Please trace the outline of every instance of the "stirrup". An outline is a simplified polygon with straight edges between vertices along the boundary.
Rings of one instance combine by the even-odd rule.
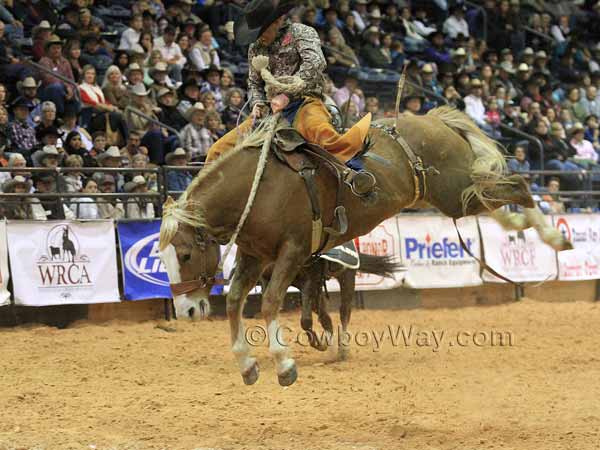
[[[344,174],[344,181],[350,188],[353,194],[359,197],[364,197],[370,194],[376,186],[376,179],[373,174],[365,170],[356,171],[349,169]]]

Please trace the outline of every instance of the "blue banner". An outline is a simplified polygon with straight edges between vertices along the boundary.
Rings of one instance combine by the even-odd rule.
[[[168,275],[160,258],[159,247],[159,236],[161,220],[134,222],[125,222],[117,224],[120,245],[124,290],[124,299],[129,300],[138,300],[160,298],[171,298]],[[214,286],[210,294],[217,295],[222,294],[222,285]]]

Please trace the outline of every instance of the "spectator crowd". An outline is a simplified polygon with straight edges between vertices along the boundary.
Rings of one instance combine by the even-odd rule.
[[[152,218],[159,208],[151,196],[163,182],[170,191],[184,191],[194,175],[183,167],[202,163],[211,144],[246,118],[247,49],[235,45],[233,27],[247,1],[231,0],[0,0],[0,166],[9,169],[0,173],[0,191],[9,194],[81,193],[81,198],[59,201],[45,194],[19,201],[6,197],[0,205],[0,215],[13,219],[114,218]],[[545,187],[540,176],[528,176],[546,211],[558,212],[565,207],[557,193],[566,190],[590,190],[595,187],[600,137],[600,0],[485,0],[465,3],[460,0],[307,0],[290,13],[289,20],[310,25],[318,31],[328,66],[326,96],[339,126],[348,126],[370,111],[377,119],[393,113],[394,82],[377,82],[383,74],[395,79],[406,70],[407,83],[401,109],[407,114],[420,114],[446,103],[466,112],[483,131],[504,144],[510,154],[509,169],[515,172],[543,169],[556,171]],[[116,196],[98,202],[92,194],[137,193],[123,201]],[[180,166],[159,180],[158,166]],[[30,167],[49,168],[55,172],[27,171]],[[120,172],[100,169],[136,169]]]

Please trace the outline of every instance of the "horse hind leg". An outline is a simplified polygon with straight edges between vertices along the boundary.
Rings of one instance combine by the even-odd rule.
[[[346,269],[338,278],[340,289],[341,302],[340,307],[340,317],[341,327],[338,348],[338,359],[342,361],[347,359],[349,355],[349,348],[347,340],[345,338],[348,334],[348,327],[351,316],[352,307],[355,291],[355,282],[356,270]]]
[[[498,222],[502,227],[508,230],[521,231],[532,226],[543,241],[557,251],[568,250],[573,248],[572,243],[568,241],[565,237],[559,230],[548,224],[544,216],[537,206],[530,208],[524,208],[522,213],[510,212],[503,209],[499,209],[491,213],[492,218]]]
[[[269,350],[275,360],[278,375],[279,385],[288,386],[294,383],[297,378],[297,372],[295,360],[289,356],[289,350],[283,334],[283,329],[279,326],[278,315],[284,297],[288,288],[294,280],[305,257],[301,247],[289,242],[283,245],[275,263],[271,280],[263,296],[262,313],[266,323],[269,342]]]
[[[323,346],[317,335],[313,329],[313,318],[312,320],[313,305],[318,303],[321,295],[321,289],[320,285],[321,275],[323,268],[323,264],[322,260],[318,260],[307,269],[296,280],[300,288],[302,300],[302,305],[301,326],[307,335],[309,344],[314,348],[320,351],[326,350],[326,346]]]
[[[495,210],[504,206],[513,204],[521,206],[525,208],[535,208],[535,203],[530,192],[529,187],[524,178],[518,175],[514,175],[507,177],[504,181],[496,182],[475,182],[463,192],[463,201],[466,206],[466,215],[474,215]]]

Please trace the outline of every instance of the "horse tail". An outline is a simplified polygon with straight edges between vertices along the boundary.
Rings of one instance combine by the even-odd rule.
[[[393,256],[377,256],[368,254],[360,253],[360,265],[357,271],[365,273],[372,274],[388,278],[393,278],[393,274],[401,269],[402,265],[398,262],[394,260]]]
[[[475,155],[475,159],[472,165],[470,177],[472,181],[471,185],[463,190],[461,197],[463,208],[463,212],[466,216],[469,204],[477,199],[489,212],[496,208],[491,204],[505,199],[493,197],[493,193],[500,184],[516,184],[515,180],[507,178],[507,168],[504,156],[498,148],[499,144],[484,134],[467,115],[449,106],[443,106],[429,111],[427,115],[437,117],[448,127],[462,136],[469,144]]]

